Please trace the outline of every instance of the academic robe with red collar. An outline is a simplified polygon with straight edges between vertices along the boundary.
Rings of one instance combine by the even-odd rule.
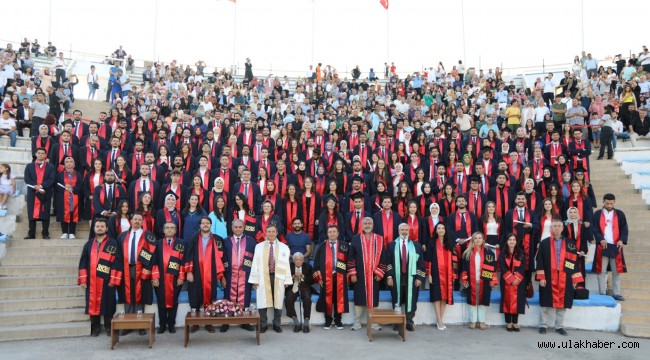
[[[516,249],[513,255],[506,246],[499,254],[499,259],[500,279],[499,283],[502,296],[501,296],[499,312],[509,314],[524,314],[526,302],[526,286],[525,275],[527,267],[526,261],[526,257],[522,254],[520,249]],[[516,285],[512,283],[516,280],[520,282]]]
[[[217,295],[217,285],[224,275],[223,252],[223,239],[216,235],[212,235],[204,253],[202,247],[202,238],[199,232],[198,234],[187,241],[187,256],[184,269],[186,273],[193,273],[194,277],[194,283],[189,283],[188,290],[191,308],[199,309],[215,300]]]
[[[331,247],[328,239],[317,247],[314,255],[313,282],[324,282],[320,289],[320,295],[316,307],[316,311],[323,312],[328,316],[332,316],[333,312],[340,314],[349,312],[348,289],[348,273],[347,269],[349,245],[346,241],[337,241],[335,246],[336,252],[336,258],[333,258]],[[334,277],[336,277],[336,287],[334,287]],[[337,303],[333,302],[334,297],[336,297]]]
[[[186,264],[188,256],[188,244],[182,239],[174,238],[171,244],[168,244],[166,238],[156,240],[155,249],[153,253],[151,275],[151,280],[159,280],[159,286],[155,287],[158,309],[177,309],[178,303],[178,296],[183,286],[177,286],[177,280],[186,280]],[[175,322],[175,319],[168,319],[168,321]]]
[[[99,244],[94,238],[90,238],[84,245],[79,263],[78,280],[78,285],[86,284],[85,295],[85,313],[92,316],[112,316],[116,310],[116,288],[120,285],[123,274],[122,252],[120,247],[115,239],[106,238]]]
[[[468,304],[474,306],[480,305],[489,306],[492,286],[498,285],[497,266],[497,261],[495,253],[486,247],[474,248],[467,259],[463,253],[461,260],[461,282],[465,282],[469,283],[469,291],[466,299]],[[475,257],[478,251],[481,258],[480,265],[479,277],[476,276],[475,265]]]
[[[615,246],[619,241],[626,245],[628,241],[628,226],[625,214],[620,210],[614,209],[616,218],[613,222],[613,226],[612,230],[615,244],[608,244],[607,249],[603,249],[600,243],[604,238],[604,234],[607,222],[603,210],[601,209],[595,212],[593,216],[593,222],[590,227],[596,242],[596,253],[593,262],[592,272],[599,273],[611,270],[609,264],[607,269],[602,269],[602,256],[608,256],[616,259],[616,265],[618,273],[628,272],[623,254],[623,247],[619,248]]]
[[[546,286],[540,286],[539,291],[540,307],[546,307],[570,309],[573,304],[574,290],[574,286],[584,281],[576,263],[577,257],[577,248],[575,242],[569,239],[563,238],[560,248],[559,264],[558,265],[553,235],[544,239],[540,242],[535,260],[536,278],[537,281],[546,280]]]
[[[156,240],[155,235],[151,232],[144,230],[138,239],[136,239],[137,247],[135,251],[136,261],[136,279],[135,288],[131,288],[129,258],[129,244],[131,241],[131,231],[122,232],[116,239],[118,244],[122,247],[124,276],[122,283],[118,290],[118,297],[120,303],[132,304],[132,295],[135,299],[135,304],[144,304],[151,305],[153,297],[151,279],[151,269],[153,265],[154,255],[156,248]]]
[[[386,218],[386,214],[384,210],[376,212],[373,216],[374,223],[373,232],[383,237],[385,247],[396,238],[399,236],[398,226],[401,222],[402,218],[396,211],[390,210],[389,220]],[[392,234],[386,234],[384,230],[385,226],[388,226],[387,229],[392,229]],[[385,221],[389,221],[389,223],[385,225]]]
[[[358,306],[377,307],[379,304],[379,296],[380,284],[383,279],[387,269],[388,261],[382,236],[371,232],[368,240],[361,240],[366,234],[361,234],[353,236],[352,240],[349,244],[347,268],[349,277],[356,277],[357,281],[353,284],[354,296],[354,304]]]
[[[523,224],[514,222],[514,220],[520,221],[518,211],[516,207],[514,207],[508,211],[503,219],[504,229],[504,234],[508,234],[513,233],[516,237],[526,256],[527,270],[533,270],[534,266],[534,259],[537,249],[537,245],[539,240],[537,235],[540,230],[540,216],[535,212],[527,208],[524,211],[525,218],[523,221],[529,222],[533,225],[526,229]]]

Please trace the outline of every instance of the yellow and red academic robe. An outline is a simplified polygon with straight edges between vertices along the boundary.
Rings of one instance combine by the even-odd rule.
[[[526,259],[520,248],[516,248],[514,254],[511,254],[508,248],[504,248],[499,255],[499,266],[501,273],[500,289],[501,288],[500,312],[508,314],[525,314],[526,292],[526,288],[525,273],[527,268]],[[516,285],[512,284],[516,280],[520,282]]]
[[[432,277],[433,284],[429,284],[430,302],[443,301],[449,305],[453,304],[453,292],[454,282],[458,277],[458,268],[457,257],[454,249],[450,250],[445,247],[443,243],[436,238],[432,238],[426,244],[426,250],[424,253],[424,263],[427,275]]]
[[[486,247],[475,247],[467,260],[463,254],[461,265],[461,282],[469,282],[469,292],[467,298],[467,304],[474,306],[481,305],[490,306],[491,287],[498,284],[498,279],[496,269],[497,263],[496,254]],[[478,251],[480,258],[479,278],[476,277],[476,263],[474,259]],[[477,288],[477,283],[479,284]]]
[[[563,238],[559,258],[559,265],[556,258],[555,238],[552,236],[542,240],[539,245],[535,262],[536,276],[537,281],[546,280],[546,287],[539,286],[540,307],[567,308],[571,308],[573,303],[574,291],[574,285],[583,282],[584,280],[576,263],[577,259],[577,248],[575,242],[569,239]]]
[[[204,252],[200,233],[187,241],[187,257],[185,263],[185,273],[193,273],[194,277],[194,282],[189,284],[188,290],[191,307],[197,309],[216,300],[217,283],[222,279],[224,273],[223,254],[223,241],[219,236],[211,235]]]
[[[122,279],[122,252],[116,240],[112,239],[106,238],[99,244],[94,237],[85,243],[79,263],[78,282],[79,285],[86,284],[86,304],[85,313],[92,316],[101,315],[113,315],[116,310],[116,288],[119,286]]]
[[[594,257],[592,270],[596,273],[601,273],[611,269],[602,269],[602,256],[614,257],[616,260],[617,273],[623,273],[627,271],[622,247],[615,246],[619,241],[627,245],[628,233],[628,227],[625,214],[621,210],[615,209],[612,220],[612,228],[614,244],[608,244],[607,249],[603,250],[600,241],[604,240],[604,234],[607,223],[603,210],[597,210],[594,214],[593,218],[594,222],[591,226],[596,243],[596,252]]]
[[[337,314],[347,313],[349,310],[348,299],[347,268],[349,244],[343,241],[337,241],[336,245],[336,259],[333,259],[331,246],[329,240],[326,240],[317,247],[314,258],[313,277],[315,283],[322,281],[323,285],[320,289],[320,295],[316,307],[316,311],[332,316],[335,309]],[[336,277],[336,287],[334,287],[334,277]],[[336,303],[333,303],[334,296],[336,296]]]
[[[355,235],[349,245],[347,270],[349,277],[357,276],[357,282],[353,284],[354,294],[354,303],[358,306],[377,307],[379,303],[379,292],[380,282],[383,278],[387,267],[387,260],[384,248],[384,240],[381,235],[372,233],[369,237],[364,234]],[[375,280],[375,276],[379,278],[379,281]]]
[[[152,261],[151,280],[159,280],[159,285],[156,289],[157,301],[160,309],[160,303],[164,301],[164,307],[168,309],[178,306],[178,296],[182,287],[177,286],[177,279],[186,280],[186,268],[185,264],[187,252],[187,243],[183,240],[175,237],[169,245],[166,238],[157,240]]]
[[[73,170],[71,179],[66,171],[61,172],[56,175],[56,182],[58,183],[54,186],[55,196],[55,200],[57,212],[57,221],[63,223],[75,223],[80,220],[81,208],[82,205],[81,196],[83,185],[83,179],[80,173]],[[72,193],[61,187],[57,184],[70,185],[72,188]]]
[[[118,245],[122,246],[123,262],[123,277],[122,285],[118,290],[118,294],[120,303],[131,304],[132,297],[132,293],[135,293],[135,304],[152,304],[151,268],[153,264],[153,255],[156,248],[156,240],[155,235],[151,232],[145,230],[140,234],[140,238],[136,239],[137,247],[135,251],[136,257],[136,281],[134,290],[131,288],[129,258],[129,244],[131,241],[132,232],[128,231],[122,232],[117,238]]]

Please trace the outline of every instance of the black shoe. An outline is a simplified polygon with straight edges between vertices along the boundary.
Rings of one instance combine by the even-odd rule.
[[[513,331],[516,332],[520,332],[520,328],[518,327],[513,327]]]
[[[254,327],[250,324],[242,324],[240,327],[245,330],[250,331],[255,331],[255,327]]]
[[[540,327],[539,330],[539,334],[546,334],[547,332],[546,328],[544,327]]]
[[[559,334],[564,336],[568,336],[568,335],[567,331],[563,328],[559,328],[554,331],[558,333],[559,333]]]
[[[162,334],[166,331],[166,327],[164,326],[162,326],[158,328],[157,333],[158,334]]]
[[[260,332],[261,333],[265,333],[267,331],[268,327],[269,326],[264,326],[266,327],[261,327]]]
[[[109,328],[105,328],[105,331],[106,335],[110,337],[111,335],[111,329]]]
[[[309,333],[310,331],[310,327],[306,325],[304,325],[302,329],[303,333]]]
[[[176,328],[174,326],[170,326],[169,329],[169,333],[173,333],[172,334],[176,333]]]
[[[229,325],[225,324],[227,325],[221,325],[220,328],[220,333],[224,333],[228,331],[229,329]]]
[[[300,332],[301,330],[301,326],[298,324],[294,325],[294,327],[293,332],[296,333]]]
[[[273,330],[277,333],[282,333],[282,328],[279,326],[273,325]]]
[[[147,331],[142,329],[137,333],[142,336],[147,335]]]
[[[515,330],[511,327],[506,327],[507,332],[511,332]]]
[[[607,157],[608,160],[612,160],[614,158],[612,157]]]
[[[605,159],[601,156],[597,157],[597,160],[601,160]]]
[[[96,337],[99,336],[100,330],[100,328],[98,327],[94,327],[96,328],[91,328],[91,332],[90,336],[92,337]]]
[[[121,330],[120,332],[120,336],[124,336],[129,334],[133,331],[131,330]]]
[[[406,325],[406,330],[410,332],[413,332],[414,330],[414,325]]]
[[[23,238],[27,240],[30,239],[35,239],[35,236],[33,235],[28,235]]]
[[[207,332],[211,333],[215,333],[216,331],[213,325],[206,325],[205,328]]]
[[[200,326],[198,325],[192,325],[190,329],[190,332],[193,333],[197,332],[200,328]],[[225,326],[227,326],[226,324]]]
[[[43,237],[43,239],[50,239],[49,233],[48,235],[42,235]]]

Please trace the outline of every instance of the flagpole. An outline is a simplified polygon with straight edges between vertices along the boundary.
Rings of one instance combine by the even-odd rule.
[[[154,34],[153,54],[153,62],[156,62],[157,48],[157,41],[158,21],[158,0],[155,0],[155,15]]]
[[[315,0],[312,0],[312,33],[311,56],[311,63],[313,66],[314,62],[314,57],[315,37]]]
[[[464,0],[461,0],[461,6],[462,28],[463,48],[463,61],[466,65],[466,47],[465,30],[465,26],[464,7]]]
[[[386,61],[389,62],[390,62],[390,47],[389,28],[389,11],[387,7],[386,12],[386,46],[387,46],[386,50],[387,54],[387,58]]]

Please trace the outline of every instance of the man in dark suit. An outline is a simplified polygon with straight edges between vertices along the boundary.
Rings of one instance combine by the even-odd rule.
[[[22,101],[22,106],[17,108],[16,115],[17,135],[23,137],[24,133],[23,129],[28,128],[26,129],[31,129],[31,121],[29,118],[29,102],[30,104],[29,98],[25,97]],[[35,134],[30,134],[33,135]]]
[[[237,219],[232,221],[231,227],[233,235],[223,240],[223,253],[224,277],[226,285],[224,291],[224,298],[234,302],[243,304],[246,309],[250,306],[252,285],[248,281],[250,274],[256,243],[254,239],[244,234],[244,222]],[[249,331],[255,330],[250,324],[246,324],[241,327]],[[222,333],[228,331],[229,325],[222,325],[220,329]]]
[[[254,211],[259,214],[261,213],[260,205],[261,207],[262,198],[260,190],[259,185],[251,181],[251,171],[248,169],[244,169],[242,172],[241,182],[236,183],[230,193],[231,203],[235,202],[234,196],[238,193],[242,193],[246,196],[247,200],[250,210]]]
[[[94,218],[101,217],[107,218],[115,214],[119,200],[127,197],[126,190],[120,185],[115,183],[115,173],[112,171],[106,171],[104,178],[104,184],[96,187],[93,194],[93,200]]]
[[[293,278],[293,285],[285,291],[285,304],[287,316],[293,319],[294,325],[294,332],[300,332],[301,330],[305,333],[309,333],[309,321],[311,313],[311,296],[312,290],[311,286],[314,282],[313,277],[313,270],[309,263],[304,261],[304,255],[299,252],[292,254],[293,261],[290,265],[291,275]],[[295,303],[298,297],[300,297],[302,305],[304,322],[302,326],[299,319],[296,314]]]
[[[150,173],[150,167],[146,164],[142,164],[139,171],[140,177],[133,180],[130,184],[128,190],[128,197],[131,208],[134,209],[138,206],[138,200],[142,192],[147,192],[151,193],[152,199],[157,199],[163,196],[160,192],[159,184],[151,178]]]
[[[89,125],[85,123],[81,120],[82,114],[83,113],[79,110],[74,110],[73,113],[73,135],[80,139],[89,134]]]
[[[24,239],[35,239],[36,221],[41,221],[43,226],[42,235],[44,239],[49,239],[49,227],[50,211],[56,172],[55,168],[53,165],[46,162],[46,150],[40,147],[36,151],[36,161],[26,165],[24,173],[24,180],[28,188],[26,197],[29,225],[28,235]]]
[[[350,242],[353,236],[362,233],[362,220],[366,217],[372,217],[371,213],[364,210],[364,200],[367,207],[369,202],[366,195],[362,192],[356,192],[350,196],[354,207],[351,212],[346,212],[344,220],[345,222],[345,234],[344,241]]]
[[[449,236],[450,239],[460,244],[464,244],[472,234],[478,230],[478,224],[475,216],[467,210],[467,198],[463,195],[458,195],[456,198],[456,207],[457,211],[448,215],[446,225]],[[461,249],[464,250],[465,246]]]
[[[62,171],[64,166],[63,162],[64,158],[68,156],[73,157],[75,163],[80,164],[78,148],[71,143],[71,134],[67,131],[63,131],[60,136],[59,142],[52,145],[52,149],[49,155],[50,163],[55,166],[56,171]]]
[[[516,206],[507,212],[503,222],[506,235],[511,233],[515,235],[526,256],[526,269],[525,280],[527,285],[531,283],[532,279],[531,275],[534,268],[534,260],[537,249],[538,240],[537,239],[540,228],[540,218],[538,214],[526,206],[526,195],[523,191],[516,194],[515,203]]]
[[[221,177],[224,181],[224,191],[229,194],[231,194],[231,190],[234,189],[234,185],[236,184],[237,180],[237,171],[230,167],[229,164],[230,160],[229,156],[224,154],[220,158],[220,162],[221,166],[217,170],[216,176]]]
[[[95,159],[100,157],[99,141],[99,137],[95,135],[90,135],[88,146],[82,146],[79,151],[79,164],[80,172],[85,175],[86,172],[91,170],[92,164]]]
[[[382,199],[382,210],[373,215],[373,223],[374,227],[373,232],[383,237],[385,247],[398,236],[398,227],[401,222],[401,218],[398,212],[392,210],[393,203],[391,197],[386,194]]]

